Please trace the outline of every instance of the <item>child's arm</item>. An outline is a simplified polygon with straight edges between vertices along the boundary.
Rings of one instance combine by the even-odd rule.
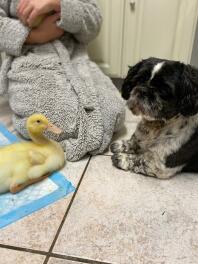
[[[61,19],[58,25],[66,31],[72,33],[76,39],[80,42],[85,43],[87,43],[95,38],[99,32],[102,20],[101,14],[97,4],[97,0],[60,0],[61,14]]]
[[[18,7],[18,17],[22,20],[24,24],[28,24],[29,26],[33,25],[34,20],[40,15],[47,13],[51,11],[61,11],[61,19],[58,25],[63,29],[68,32],[73,34],[78,41],[83,43],[87,43],[96,37],[100,29],[102,19],[100,11],[97,4],[97,0],[35,0],[20,0]]]
[[[30,28],[33,25],[36,19],[37,18],[41,15],[50,13],[52,11],[56,12],[54,13],[59,13],[60,11],[60,0],[20,0],[18,5],[17,8],[17,12],[18,16],[23,23],[24,24],[29,26]]]
[[[5,52],[8,54],[15,56],[19,56],[21,53],[22,47],[30,31],[30,29],[22,24],[19,20],[9,18],[8,15],[8,7],[9,9],[8,3],[9,1],[0,0],[0,52]]]

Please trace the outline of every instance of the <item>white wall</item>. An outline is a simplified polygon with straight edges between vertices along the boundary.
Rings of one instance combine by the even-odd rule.
[[[197,67],[198,69],[198,22],[197,20],[196,34],[195,36],[193,50],[191,60],[191,64]]]

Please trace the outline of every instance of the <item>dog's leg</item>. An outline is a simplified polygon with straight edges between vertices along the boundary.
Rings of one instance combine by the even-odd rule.
[[[120,140],[122,141],[113,142],[110,147],[112,153],[136,153],[133,150],[133,146],[131,141],[129,140]]]
[[[112,159],[114,166],[124,170],[133,172],[138,174],[142,174],[146,176],[156,177],[161,179],[165,179],[169,178],[174,175],[178,170],[179,172],[179,168],[172,168],[174,169],[166,168],[161,162],[159,158],[156,158],[154,154],[150,152],[146,152],[146,153],[138,155],[129,154],[121,153],[117,153],[112,156]]]
[[[145,141],[145,140],[150,142],[152,141],[152,137],[149,134],[149,128],[146,127],[145,121],[141,121],[137,126],[137,127],[134,133],[129,140],[125,140],[113,142],[110,147],[112,153],[125,153],[134,154],[141,153],[145,151],[144,143],[141,143]]]
[[[113,142],[110,147],[112,153],[125,153],[134,154],[138,152],[141,148],[139,145],[135,134],[133,134],[130,140],[124,140]]]

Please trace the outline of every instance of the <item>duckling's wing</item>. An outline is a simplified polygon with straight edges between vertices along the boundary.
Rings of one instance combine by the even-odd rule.
[[[44,155],[37,151],[33,150],[27,150],[15,151],[13,152],[12,150],[6,151],[8,150],[1,152],[0,153],[0,169],[3,164],[11,163],[9,164],[12,164],[22,162],[29,162],[29,166],[42,164],[45,162],[46,158]]]
[[[36,165],[43,164],[46,160],[46,156],[41,153],[38,151],[34,150],[30,150],[28,153],[30,160],[30,161],[32,165]]]
[[[8,150],[10,151],[3,151],[1,152],[0,150],[0,165],[3,164],[5,164],[10,163],[10,164],[21,161],[26,160],[27,160],[28,156],[28,152],[26,151],[15,151],[15,152]]]

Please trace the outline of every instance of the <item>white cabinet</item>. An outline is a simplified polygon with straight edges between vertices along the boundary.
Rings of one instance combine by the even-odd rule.
[[[103,23],[101,31],[99,35],[96,40],[91,43],[89,49],[91,58],[98,64],[105,73],[112,76],[116,76],[120,75],[122,68],[122,56],[123,28],[124,6],[124,0],[99,0],[98,2],[101,8],[103,17]]]
[[[98,0],[102,10],[104,19],[102,30],[97,39],[91,44],[89,49],[91,58],[97,62],[104,72],[113,77],[124,77],[128,70],[128,66],[133,64],[140,60],[151,56],[183,61],[189,64],[191,56],[194,37],[198,11],[198,0]]]

